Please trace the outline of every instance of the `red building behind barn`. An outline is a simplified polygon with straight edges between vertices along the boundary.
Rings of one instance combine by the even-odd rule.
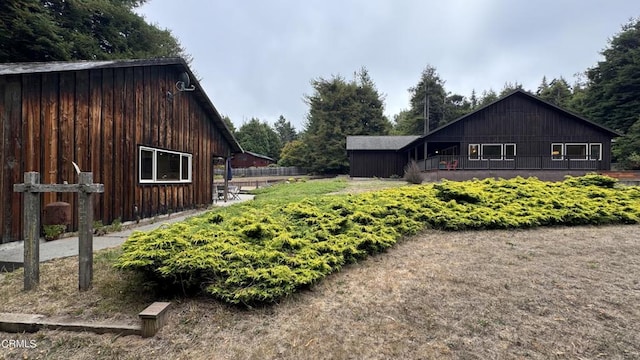
[[[234,168],[265,167],[276,162],[275,159],[267,156],[252,152],[246,151],[243,153],[237,154],[232,157],[231,162],[231,167]]]
[[[242,150],[183,59],[175,58],[144,60],[0,64],[0,144],[2,171],[0,175],[0,231],[2,243],[22,239],[21,194],[13,192],[13,184],[23,182],[23,172],[39,171],[42,183],[76,183],[77,176],[72,166],[72,161],[78,164],[81,170],[93,172],[94,183],[104,183],[104,193],[94,196],[94,218],[108,224],[117,219],[127,221],[210,204],[213,198],[212,190],[214,159],[230,157]],[[58,200],[72,204],[73,216],[72,230],[77,230],[76,195],[45,193],[42,197],[42,206]]]

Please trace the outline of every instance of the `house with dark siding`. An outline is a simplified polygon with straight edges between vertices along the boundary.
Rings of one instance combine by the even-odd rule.
[[[403,170],[410,161],[415,161],[428,179],[435,180],[442,178],[460,180],[490,177],[536,176],[542,179],[558,180],[567,175],[583,175],[589,172],[609,171],[611,164],[611,140],[620,134],[521,90],[516,90],[500,99],[414,139],[405,143],[394,136],[389,136],[390,142],[382,142],[378,136],[367,137],[357,136],[347,138],[347,150],[350,162],[351,176],[377,177],[403,176]]]
[[[242,149],[183,59],[165,58],[144,60],[94,61],[0,64],[0,161],[2,165],[0,180],[0,233],[2,243],[22,238],[21,193],[13,193],[13,184],[23,182],[23,172],[40,172],[41,183],[75,183],[78,179],[71,162],[76,162],[82,171],[93,172],[94,183],[104,183],[104,193],[94,196],[94,219],[110,224],[117,219],[125,221],[203,206],[212,203],[214,164],[215,159],[227,159]],[[73,222],[69,231],[77,230],[75,194],[44,193],[41,198],[43,207],[52,202],[63,201],[71,204]]]

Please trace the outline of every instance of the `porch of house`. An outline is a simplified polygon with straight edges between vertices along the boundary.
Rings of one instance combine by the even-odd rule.
[[[568,158],[555,160],[548,155],[540,156],[518,156],[507,159],[470,159],[465,155],[437,155],[416,162],[425,175],[425,181],[437,181],[444,179],[459,181],[464,181],[474,179],[495,178],[536,177],[544,181],[561,181],[567,176],[582,176],[589,173],[605,171],[601,160],[573,159]]]
[[[492,170],[557,170],[564,171],[571,170],[586,171],[593,171],[606,170],[601,160],[590,159],[586,156],[573,158],[566,156],[561,159],[553,159],[550,155],[530,156],[514,156],[502,158],[482,158],[474,159],[464,155],[436,155],[422,160],[416,161],[420,167],[422,171],[441,170],[453,171],[474,170],[479,170],[483,171]]]

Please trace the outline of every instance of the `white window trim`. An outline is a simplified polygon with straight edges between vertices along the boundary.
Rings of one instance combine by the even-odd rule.
[[[563,143],[552,143],[551,146],[551,157],[552,161],[563,161],[565,157],[565,147]],[[553,149],[555,145],[559,145],[561,149],[560,158],[554,158]]]
[[[565,143],[563,147],[564,147],[564,152],[563,157],[568,156],[567,154],[566,147],[571,145],[575,146],[577,145],[586,147],[585,148],[585,158],[582,159],[578,158],[572,158],[569,160],[576,161],[585,161],[589,160],[589,152],[590,148],[588,143]]]
[[[589,152],[588,153],[589,158],[590,160],[594,160],[601,161],[602,159],[602,143],[590,143],[588,147]],[[596,159],[592,159],[591,156],[591,147],[593,146],[596,145],[599,147],[599,151],[598,158]]]
[[[480,148],[480,144],[468,144],[468,159],[471,161],[477,161],[481,160],[480,152],[481,146]],[[477,146],[477,158],[471,158],[471,151],[470,151],[472,146]]]
[[[487,143],[489,144],[482,144],[480,145],[481,155],[481,160],[488,161],[486,160],[493,161],[499,161],[503,160],[504,150],[503,144]],[[484,147],[487,146],[500,146],[500,158],[493,158],[489,159],[484,157]]]
[[[191,183],[192,181],[193,158],[192,154],[175,151],[144,146],[139,146],[138,157],[138,175],[139,183],[143,184],[170,183]],[[176,154],[180,156],[180,172],[179,170],[180,180],[157,180],[157,152]],[[152,179],[142,179],[142,167],[141,161],[142,151],[153,152],[152,163]],[[188,179],[182,179],[183,156],[188,157]]]
[[[517,156],[517,147],[515,143],[505,143],[503,146],[502,156],[505,161],[514,161],[516,156]],[[513,145],[514,150],[513,153],[513,158],[507,158],[506,155],[506,147],[512,145]]]

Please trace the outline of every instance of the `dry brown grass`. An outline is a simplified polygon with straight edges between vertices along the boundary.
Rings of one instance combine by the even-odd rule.
[[[640,226],[634,226],[551,228],[521,231],[446,232],[432,231],[403,241],[387,252],[343,269],[312,288],[272,306],[248,310],[232,308],[208,299],[174,299],[167,326],[153,339],[45,331],[34,334],[0,334],[0,338],[36,339],[37,349],[21,350],[0,349],[0,357],[12,358],[93,359],[99,358],[232,359],[542,359],[640,359]],[[78,296],[75,259],[65,259],[52,262],[42,269],[43,284],[38,291],[22,294],[20,273],[12,274],[0,282],[2,310],[72,314],[87,318],[135,319],[135,313],[154,299],[146,292],[137,297],[127,284],[138,280],[113,271],[107,265],[112,255],[102,257],[102,265],[96,265],[96,287],[86,294]]]
[[[344,189],[332,194],[355,194],[364,192],[380,190],[389,188],[393,188],[408,185],[408,183],[402,179],[394,180],[368,179],[363,179],[353,180],[354,179],[347,181],[347,187]]]

